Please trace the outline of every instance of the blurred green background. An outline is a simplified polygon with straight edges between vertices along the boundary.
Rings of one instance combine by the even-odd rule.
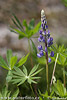
[[[45,10],[46,18],[47,16],[47,21],[49,28],[51,32],[51,35],[54,39],[54,43],[58,43],[56,44],[60,45],[64,44],[66,48],[67,46],[67,6],[66,8],[67,4],[67,0],[0,0],[0,56],[1,54],[4,58],[5,59],[6,52],[9,48],[13,50],[13,53],[18,55],[18,58],[20,58],[24,55],[28,53],[29,49],[28,51],[28,43],[26,38],[25,38],[21,40],[18,39],[18,35],[10,32],[9,30],[9,26],[11,25],[15,26],[14,25],[11,19],[12,13],[15,13],[18,18],[19,18],[21,22],[22,24],[23,19],[26,19],[29,24],[29,22],[33,17],[35,20],[35,24],[37,24],[40,20],[40,13],[43,8]],[[45,70],[41,73],[40,74],[42,78],[38,84],[37,87],[42,90],[40,91],[45,91],[46,87]],[[0,90],[4,84],[6,75],[7,73],[7,71],[0,67]],[[28,88],[30,87],[25,84],[23,84],[20,88],[20,90],[22,86],[22,90],[21,90],[23,95],[30,94],[30,92],[28,90],[31,90]],[[61,66],[57,65],[57,70],[55,74],[57,79],[61,79],[63,82],[62,77],[63,77],[62,74],[62,70],[60,70]],[[28,57],[28,59],[25,65],[26,65],[27,69],[30,69],[31,65],[30,64],[30,60]],[[50,78],[51,78],[53,66],[54,64],[50,65],[49,66],[50,74]],[[38,43],[37,39],[33,39],[33,40],[37,47]],[[11,88],[14,86],[10,85],[10,89]],[[40,67],[42,66],[46,66],[44,65],[40,65]],[[34,60],[34,64],[36,63]],[[37,34],[38,36],[38,33]],[[27,88],[27,91],[26,89]]]

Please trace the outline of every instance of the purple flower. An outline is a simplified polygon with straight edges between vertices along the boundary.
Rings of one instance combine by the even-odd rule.
[[[53,41],[53,39],[54,38],[50,37],[50,40]]]
[[[47,41],[47,43],[50,43],[51,42],[50,37]]]
[[[54,56],[54,52],[53,50],[50,54],[51,58],[52,57]]]
[[[51,62],[51,58],[49,58],[48,60],[49,64]]]
[[[46,31],[44,31],[44,35],[46,35]]]
[[[50,30],[48,30],[48,34],[50,34]]]
[[[38,42],[41,42],[40,36],[38,39]]]
[[[41,44],[39,47],[38,45],[38,49],[41,50],[43,49]]]
[[[37,57],[41,58],[41,55],[37,53]]]
[[[43,35],[40,35],[40,39],[43,39]]]
[[[43,31],[41,30],[39,32],[41,35]]]
[[[42,41],[45,43],[45,38],[43,37]]]
[[[44,54],[42,49],[39,54],[41,55],[39,56],[43,56]]]
[[[41,30],[39,31],[40,35],[40,37],[38,39],[39,42],[44,42],[45,48],[45,50],[43,48],[40,44],[40,46],[38,46],[39,51],[40,50],[39,54],[37,54],[38,57],[42,57],[44,54],[44,52],[45,51],[47,57],[48,57],[48,47],[50,47],[53,43],[53,39],[54,38],[50,37],[50,30],[48,30],[48,27],[45,14],[44,15],[44,10],[42,10],[41,13]],[[51,57],[55,56],[54,55],[54,52],[52,51],[50,54]],[[51,62],[51,58],[50,58],[49,57],[48,62]],[[44,50],[44,51],[43,51],[43,50]]]

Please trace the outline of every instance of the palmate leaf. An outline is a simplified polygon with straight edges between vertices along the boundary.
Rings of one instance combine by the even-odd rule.
[[[53,87],[52,88],[52,89],[55,93],[61,97],[65,97],[65,96],[67,92],[66,93],[66,88],[64,86],[61,82],[62,81],[57,80],[57,84],[56,82]]]
[[[8,70],[13,70],[14,68],[14,66],[19,67],[23,65],[26,61],[29,55],[28,53],[27,55],[23,57],[17,62],[17,56],[13,56],[13,55],[11,50],[7,50],[7,55],[6,56],[7,60],[7,64],[5,61],[2,57],[1,55],[0,58],[0,66]]]
[[[34,24],[34,19],[31,20],[29,24],[29,26],[24,18],[23,23],[23,25],[20,23],[19,19],[17,18],[15,14],[13,14],[13,17],[15,18],[11,18],[13,22],[17,28],[18,29],[11,27],[10,31],[15,33],[19,34],[19,39],[25,38],[23,37],[29,38],[33,35],[37,33],[41,25],[41,22],[39,22],[34,28],[35,22]],[[23,27],[24,25],[25,29],[25,31]]]
[[[12,71],[12,78],[11,82],[14,84],[18,84],[18,86],[22,84],[27,80],[27,81],[29,84],[34,83],[38,83],[34,80],[39,79],[41,78],[39,77],[34,76],[39,73],[41,70],[42,72],[42,68],[38,70],[36,69],[38,69],[38,65],[34,67],[31,71],[29,75],[28,75],[26,67],[23,65],[23,71],[17,67],[14,67],[15,71]],[[36,72],[36,70],[37,70],[37,71]]]
[[[53,51],[54,51],[55,54],[54,57],[51,57],[53,61],[54,59],[54,62],[57,54],[58,53],[59,57],[58,55],[57,63],[63,66],[66,66],[67,65],[66,60],[67,62],[67,53],[65,47],[64,49],[64,45],[60,46],[56,45],[56,48],[54,45],[49,49]]]

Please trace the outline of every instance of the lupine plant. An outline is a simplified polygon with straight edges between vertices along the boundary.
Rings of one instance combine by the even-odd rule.
[[[6,56],[6,60],[5,61],[1,55],[0,58],[0,66],[7,70],[7,72],[5,84],[1,91],[0,92],[0,99],[14,100],[18,98],[16,97],[23,97],[22,91],[24,91],[25,90],[21,87],[24,85],[25,85],[25,89],[27,88],[30,93],[29,95],[25,94],[26,96],[30,96],[37,97],[33,100],[52,100],[56,99],[54,100],[63,99],[61,100],[67,99],[67,78],[66,80],[67,73],[66,69],[67,63],[67,49],[63,46],[65,45],[59,46],[58,45],[53,43],[53,38],[49,29],[48,28],[47,22],[44,10],[42,10],[41,13],[41,22],[39,22],[34,28],[34,19],[31,20],[29,24],[27,24],[26,20],[23,20],[23,24],[21,24],[21,23],[18,18],[17,18],[15,14],[13,14],[13,18],[11,18],[16,27],[15,28],[11,26],[10,28],[11,32],[17,33],[19,35],[19,39],[27,38],[28,39],[29,47],[29,53],[25,56],[23,56],[19,61],[17,55],[13,55],[12,50],[7,50]],[[38,51],[37,53],[37,48],[32,40],[35,36],[32,36],[38,32],[39,30],[39,35],[37,36],[38,38],[38,43],[39,41],[40,45],[38,45]],[[43,93],[40,92],[43,90],[39,88],[39,83],[42,80],[43,76],[46,80],[46,84],[45,86],[43,80],[41,84],[42,85],[44,86],[42,87],[46,87],[47,84],[47,86],[46,90],[43,91]],[[12,86],[14,85],[16,89],[16,91],[12,92],[12,90],[9,90],[10,85]],[[30,63],[28,66],[27,58],[31,63],[31,69],[30,67]],[[58,78],[59,74],[62,74],[63,78],[61,76],[61,80]],[[59,70],[56,68],[59,68],[60,66],[60,71],[63,72],[58,74]],[[45,73],[42,72],[46,69],[46,77],[45,78]],[[52,75],[49,75],[50,70],[52,73],[50,74]],[[31,55],[30,60],[29,57],[28,59],[29,55]],[[35,85],[35,84],[38,84],[37,88]],[[34,63],[34,60],[36,60],[36,63]],[[51,71],[50,69],[49,71],[49,67],[51,67]],[[54,66],[52,70],[52,68],[53,64]],[[31,43],[32,45],[32,50],[31,47]],[[31,100],[29,99],[27,98],[27,100]],[[26,100],[25,97],[24,100]],[[29,91],[31,90],[32,92]],[[19,100],[21,100],[20,98]],[[46,65],[46,68],[45,67]],[[40,67],[42,68],[39,68]]]
[[[45,48],[41,47],[43,46],[41,45],[38,46],[39,51],[40,51],[37,55],[39,58],[45,55],[46,57],[46,74],[47,84],[47,88],[49,92],[49,81],[48,76],[49,78],[48,73],[48,61],[50,63],[51,62],[51,58],[49,57],[48,59],[48,49],[53,43],[53,39],[54,38],[50,37],[50,30],[48,30],[48,27],[46,17],[43,9],[41,12],[41,30],[39,31],[40,35],[38,39],[39,42],[43,42],[45,46]],[[54,55],[54,51],[51,51],[50,56],[53,57]],[[45,53],[44,54],[44,52],[45,52]]]

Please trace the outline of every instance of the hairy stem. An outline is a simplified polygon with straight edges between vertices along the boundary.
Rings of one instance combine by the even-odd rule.
[[[65,71],[64,73],[65,68],[63,68],[63,74],[64,86],[65,88],[65,82],[66,84],[65,79]]]
[[[59,54],[57,52],[57,54],[54,66],[52,77],[50,87],[51,87],[53,80],[54,75],[56,67],[58,56]]]
[[[49,84],[49,78],[48,74],[49,76],[48,67],[48,52],[45,52],[46,56],[46,74],[47,86],[48,93],[50,93]],[[45,40],[45,47],[47,47],[47,41],[45,37],[46,42]]]

